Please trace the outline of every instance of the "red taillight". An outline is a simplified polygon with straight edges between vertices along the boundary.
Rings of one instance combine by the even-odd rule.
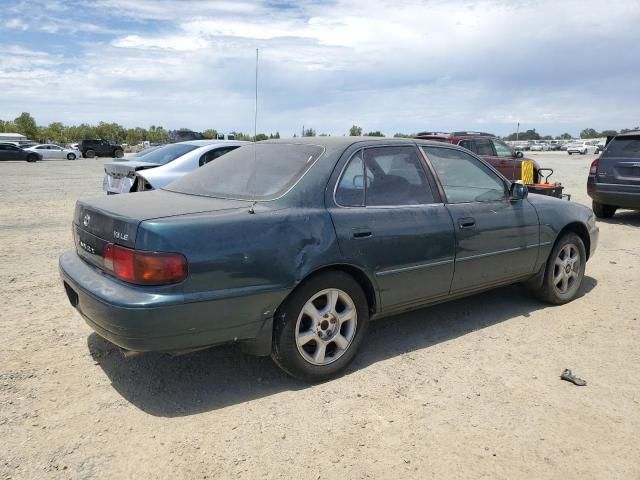
[[[111,272],[118,278],[126,282],[143,285],[158,285],[176,283],[185,279],[187,275],[187,261],[183,255],[176,253],[152,252],[135,250],[109,243],[104,249],[104,267]]]
[[[597,175],[599,162],[599,158],[596,158],[591,164],[589,172],[589,175]]]

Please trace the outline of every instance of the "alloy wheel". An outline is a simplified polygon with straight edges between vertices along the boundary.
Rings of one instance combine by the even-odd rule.
[[[572,243],[568,243],[559,251],[554,263],[553,284],[558,293],[565,295],[580,281],[581,260],[579,251],[576,245]]]
[[[331,288],[321,291],[312,296],[304,305],[298,317],[295,332],[295,340],[298,351],[304,360],[314,365],[328,365],[339,359],[349,348],[355,336],[357,327],[357,311],[353,299],[345,292],[339,289]]]

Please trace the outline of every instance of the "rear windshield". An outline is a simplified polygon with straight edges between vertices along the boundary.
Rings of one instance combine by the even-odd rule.
[[[199,147],[195,145],[185,144],[169,144],[161,147],[143,156],[144,162],[152,163],[160,165],[166,164]]]
[[[278,197],[298,181],[323,152],[323,147],[307,144],[258,143],[239,148],[218,158],[200,169],[182,177],[168,185],[165,189],[176,192],[204,196],[254,200],[268,200]]]
[[[602,156],[611,157],[640,158],[640,136],[634,136],[632,137],[622,137],[614,138],[609,144]]]

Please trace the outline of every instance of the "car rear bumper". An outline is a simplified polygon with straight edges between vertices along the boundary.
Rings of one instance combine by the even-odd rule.
[[[68,299],[92,329],[102,337],[127,350],[142,352],[149,351],[172,352],[186,351],[236,341],[253,341],[260,336],[264,325],[271,325],[273,309],[270,305],[281,300],[285,294],[281,291],[268,291],[254,292],[245,296],[231,294],[211,300],[199,301],[174,293],[162,294],[152,288],[131,286],[118,281],[82,260],[74,250],[64,252],[59,261],[59,270]],[[265,338],[270,347],[271,332]]]
[[[640,185],[614,184],[596,182],[594,177],[589,176],[587,186],[587,193],[593,200],[601,204],[615,206],[621,208],[636,209],[640,209]]]

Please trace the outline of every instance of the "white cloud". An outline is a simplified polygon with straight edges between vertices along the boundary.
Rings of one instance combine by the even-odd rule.
[[[163,124],[168,127],[214,128],[246,131],[251,129],[255,47],[261,48],[260,79],[260,130],[297,133],[303,123],[325,133],[341,134],[355,121],[368,130],[381,130],[388,134],[429,129],[485,128],[508,134],[516,122],[550,133],[585,128],[620,128],[638,123],[640,70],[637,51],[631,47],[621,55],[618,48],[639,43],[640,4],[632,0],[607,3],[600,1],[445,1],[441,0],[406,2],[341,0],[331,3],[300,2],[286,8],[276,8],[265,2],[210,2],[98,0],[81,4],[93,22],[83,22],[69,10],[52,19],[50,26],[72,43],[74,34],[83,35],[83,42],[61,56],[14,50],[0,68],[0,91],[8,87],[14,95],[5,107],[16,112],[30,110],[39,121],[60,120],[49,106],[79,105],[69,122],[106,120],[138,125]],[[15,23],[10,29],[36,29],[32,17],[24,16],[26,24]],[[95,26],[95,18],[110,19]],[[108,35],[99,40],[86,34]]]

